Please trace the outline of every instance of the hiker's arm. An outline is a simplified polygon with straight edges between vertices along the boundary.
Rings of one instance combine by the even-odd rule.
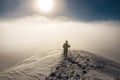
[[[70,47],[72,46],[68,44],[69,49]]]

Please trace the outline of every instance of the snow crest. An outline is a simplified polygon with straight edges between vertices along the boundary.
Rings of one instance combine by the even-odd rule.
[[[51,51],[43,53],[45,55],[38,54],[34,56],[19,63],[12,68],[1,73],[0,76],[0,80],[120,80],[119,74],[120,76],[120,64],[116,63],[112,61],[99,56],[93,54],[85,51],[75,50],[70,50],[67,58],[64,58],[62,55],[62,50],[54,50],[52,51]]]

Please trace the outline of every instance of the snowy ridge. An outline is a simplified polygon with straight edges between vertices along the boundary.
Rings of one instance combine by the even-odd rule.
[[[61,56],[62,52],[62,50],[52,50],[54,51],[50,51],[45,53],[44,52],[42,56],[39,54],[36,55],[19,63],[12,68],[1,73],[0,76],[0,80],[120,80],[120,76],[119,78],[120,72],[120,64],[116,63],[112,61],[99,56],[93,54],[85,51],[75,50],[70,50],[67,58],[65,58]]]
[[[94,55],[85,51],[80,51],[74,50],[69,53],[69,57],[64,59],[61,61],[60,61],[59,65],[58,65],[53,69],[51,74],[47,77],[46,76],[46,80],[120,80],[120,76],[119,78],[120,72],[120,66],[119,64],[112,61],[106,59],[102,57]]]
[[[46,52],[48,53],[43,53],[43,54],[47,55],[43,57],[43,55],[41,58],[40,54],[38,54],[34,56],[19,63],[12,68],[1,73],[0,76],[0,80],[37,80],[41,79],[39,80],[44,80],[44,78],[50,74],[50,71],[52,67],[58,63],[61,59],[61,50],[53,50],[55,51]]]

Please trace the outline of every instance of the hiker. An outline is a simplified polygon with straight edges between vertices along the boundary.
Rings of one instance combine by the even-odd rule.
[[[68,52],[68,48],[70,48],[70,44],[69,46],[67,39],[66,41],[63,45],[64,52],[64,56],[67,57]]]

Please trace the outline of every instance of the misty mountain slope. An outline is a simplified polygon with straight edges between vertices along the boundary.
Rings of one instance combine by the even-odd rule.
[[[112,61],[96,55],[90,53],[85,51],[74,50],[70,50],[69,53],[68,58],[64,58],[61,56],[62,52],[62,50],[53,50],[55,51],[51,51],[44,53],[43,54],[43,55],[38,54],[34,56],[19,63],[12,68],[1,73],[0,76],[0,80],[120,80],[120,76],[119,78],[120,72],[120,64],[116,63]]]
[[[50,73],[51,68],[55,66],[53,65],[56,65],[61,59],[61,50],[56,50],[52,51],[44,53],[43,53],[42,57],[40,54],[34,55],[34,56],[19,63],[12,68],[1,73],[0,76],[0,80],[36,80],[41,79],[39,80],[44,80],[44,77],[48,76]]]

